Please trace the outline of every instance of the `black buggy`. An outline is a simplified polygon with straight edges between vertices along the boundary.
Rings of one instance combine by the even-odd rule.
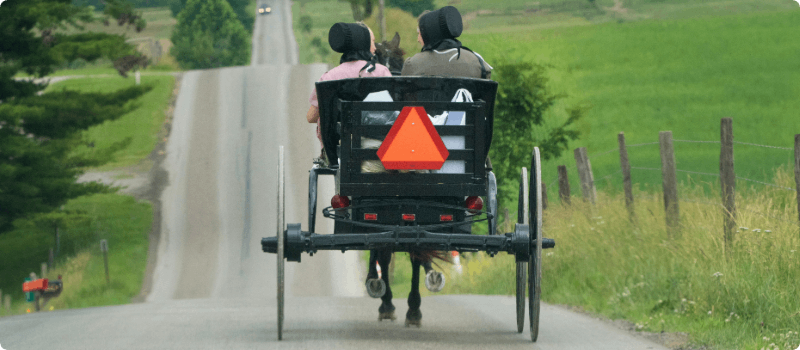
[[[518,333],[523,331],[527,287],[531,337],[534,342],[538,336],[542,248],[554,248],[555,241],[542,237],[541,167],[538,147],[532,150],[530,180],[525,167],[521,169],[519,192],[518,221],[512,233],[497,233],[497,184],[487,155],[492,139],[494,105],[497,83],[483,79],[428,77],[390,77],[380,78],[336,80],[316,83],[320,110],[321,132],[328,160],[327,164],[316,162],[309,172],[308,231],[303,231],[299,223],[284,224],[284,161],[282,147],[279,155],[277,236],[262,238],[263,252],[278,253],[278,339],[282,338],[284,291],[284,260],[300,262],[303,251],[312,255],[319,250],[362,250],[385,249],[393,251],[427,250],[469,252],[484,251],[493,256],[502,251],[516,257],[516,310]],[[455,172],[431,171],[395,171],[368,172],[363,170],[364,162],[379,162],[379,150],[368,144],[368,140],[384,140],[394,126],[391,122],[376,126],[365,116],[376,113],[391,114],[409,107],[422,107],[429,116],[441,115],[447,111],[463,111],[464,122],[457,125],[436,125],[436,137],[454,137],[460,140],[458,147],[448,148],[447,160],[458,164]],[[335,176],[336,193],[331,206],[322,210],[324,217],[335,220],[333,234],[316,234],[315,229],[318,175]],[[387,90],[393,102],[363,102],[369,94]],[[474,102],[449,102],[460,88],[471,93]],[[471,225],[483,221],[488,225],[488,235],[471,235]],[[482,208],[480,196],[486,198],[486,209]]]

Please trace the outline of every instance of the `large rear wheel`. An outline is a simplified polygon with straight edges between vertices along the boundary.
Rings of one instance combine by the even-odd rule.
[[[277,328],[278,340],[282,340],[282,331],[284,316],[284,259],[285,235],[285,188],[284,165],[284,149],[281,145],[279,149],[278,172],[277,177],[278,181],[277,196],[277,215],[276,219],[277,223],[277,314]]]
[[[530,189],[529,201],[530,205],[529,211],[530,219],[530,235],[532,240],[531,251],[528,274],[529,274],[528,292],[529,302],[529,310],[531,337],[532,341],[536,342],[538,338],[540,310],[541,280],[542,228],[542,205],[541,168],[540,155],[538,147],[534,147],[531,164]]]
[[[525,301],[527,281],[527,268],[526,263],[519,260],[516,264],[516,311],[518,332],[521,333],[524,327],[524,321],[526,301]],[[529,212],[528,205],[528,190],[527,169],[523,167],[521,171],[519,194],[517,224],[529,224],[528,213]]]

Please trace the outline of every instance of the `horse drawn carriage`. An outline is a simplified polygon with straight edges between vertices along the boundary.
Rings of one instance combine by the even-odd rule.
[[[278,255],[278,339],[282,339],[284,291],[284,260],[300,262],[302,253],[313,254],[320,250],[368,250],[372,253],[405,251],[411,253],[429,251],[487,252],[491,256],[503,252],[514,255],[516,262],[516,310],[518,333],[523,331],[527,293],[531,339],[535,342],[538,336],[541,263],[542,249],[555,247],[554,240],[542,237],[541,167],[538,147],[533,149],[529,180],[526,167],[521,170],[519,193],[518,222],[512,232],[502,233],[497,230],[497,184],[487,155],[492,139],[493,114],[497,82],[482,79],[429,77],[390,77],[380,78],[335,80],[316,83],[320,110],[322,140],[329,160],[326,164],[317,161],[309,172],[308,231],[302,230],[299,223],[284,224],[284,162],[282,148],[279,156],[277,236],[262,238],[262,251]],[[333,234],[315,234],[317,178],[321,175],[335,176],[336,192],[330,206],[322,210],[323,217],[335,220]],[[370,295],[379,296],[389,287],[385,273],[383,282],[373,279]],[[477,223],[488,225],[487,235],[473,235],[470,228]],[[453,102],[453,96],[466,93],[471,94],[471,102]],[[383,99],[370,98],[377,92],[384,95]],[[412,294],[418,280],[412,277]],[[371,271],[375,268],[375,259],[371,259]],[[416,275],[419,269],[418,263],[413,270]]]

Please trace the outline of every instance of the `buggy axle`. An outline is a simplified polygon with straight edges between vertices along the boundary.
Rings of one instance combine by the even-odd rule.
[[[536,242],[530,240],[528,232],[528,225],[518,224],[514,232],[501,235],[481,235],[438,233],[424,231],[410,226],[398,226],[384,232],[372,233],[357,233],[317,234],[300,230],[300,224],[288,224],[284,234],[284,248],[286,259],[290,261],[300,262],[300,257],[303,252],[312,254],[319,250],[360,250],[389,249],[395,251],[430,250],[451,251],[485,251],[493,255],[499,252],[505,252],[516,255],[518,259],[528,259],[530,246],[535,246]],[[267,237],[262,239],[262,251],[269,253],[276,253],[278,248],[278,237]],[[542,238],[542,248],[552,248],[556,245],[554,239]]]

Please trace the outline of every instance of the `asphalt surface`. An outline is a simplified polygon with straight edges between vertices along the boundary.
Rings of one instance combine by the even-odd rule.
[[[308,173],[312,158],[320,154],[314,126],[304,121],[312,85],[327,68],[323,65],[297,65],[297,46],[292,34],[289,1],[270,1],[273,13],[256,17],[251,66],[187,72],[183,77],[163,166],[169,174],[169,185],[161,195],[162,223],[152,287],[144,303],[28,314],[0,319],[0,346],[8,350],[49,348],[62,349],[344,349],[385,347],[389,349],[658,349],[666,349],[604,322],[551,305],[543,305],[539,341],[531,344],[528,332],[516,333],[514,298],[502,296],[439,296],[422,298],[423,327],[404,328],[402,319],[407,309],[405,298],[395,299],[398,321],[376,321],[380,301],[364,296],[364,267],[356,252],[320,252],[313,257],[303,256],[303,263],[286,263],[286,315],[283,341],[276,341],[276,256],[260,251],[260,238],[276,235],[276,175],[278,146],[286,147],[286,221],[306,224]],[[324,207],[333,193],[333,179],[321,177],[318,208]],[[317,220],[317,232],[332,232],[332,224],[321,218]]]

